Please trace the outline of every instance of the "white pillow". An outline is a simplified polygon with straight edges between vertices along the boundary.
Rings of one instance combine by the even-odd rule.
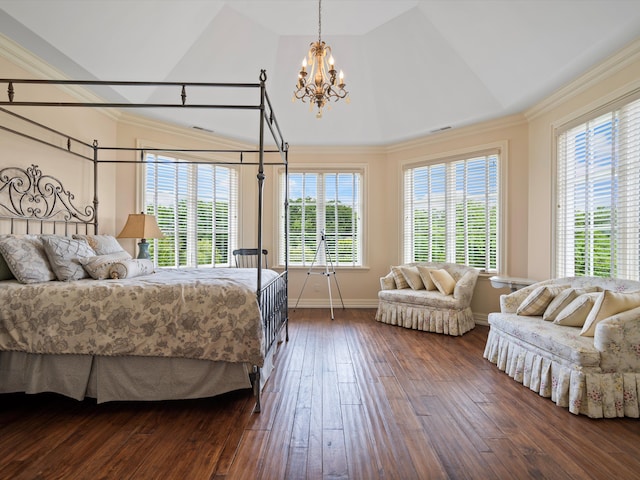
[[[620,293],[609,290],[605,290],[593,307],[586,320],[580,335],[587,337],[594,337],[596,324],[605,319],[614,315],[634,308],[640,306],[640,292]]]
[[[558,314],[553,322],[558,325],[578,327],[582,327],[586,320],[595,303],[602,294],[603,293],[597,292],[580,295],[572,301]]]
[[[431,277],[430,272],[435,269],[433,267],[429,267],[418,265],[417,268],[424,286],[426,290],[430,291],[432,290],[436,290],[436,286]]]
[[[55,280],[56,276],[50,265],[40,237],[36,235],[5,235],[0,237],[0,253],[5,260],[14,277],[21,283],[27,284],[45,282]]]
[[[415,266],[399,266],[400,270],[411,289],[416,290],[424,289],[425,287],[417,267]]]
[[[456,283],[455,279],[451,276],[447,270],[443,269],[438,269],[430,271],[430,276],[437,289],[444,295],[448,295],[452,294],[455,288]]]
[[[84,259],[80,259],[80,262],[86,271],[92,278],[97,280],[110,278],[109,271],[111,265],[117,262],[131,259],[131,256],[128,252],[124,251],[103,255],[98,255]]]
[[[579,296],[585,294],[599,291],[599,287],[588,287],[584,288],[568,288],[555,296],[551,301],[545,310],[543,316],[543,320],[550,321],[554,321],[560,312],[564,309],[575,299]]]
[[[110,278],[115,279],[123,279],[136,277],[154,273],[154,269],[153,262],[148,259],[131,259],[114,263],[110,266],[109,273]]]
[[[569,287],[566,285],[558,286],[556,285],[552,286],[544,285],[534,289],[517,308],[516,314],[526,316],[542,316],[550,302],[562,291]]]
[[[94,250],[89,246],[85,240],[79,240],[69,237],[53,235],[43,235],[41,239],[50,264],[58,280],[63,281],[68,281],[77,280],[88,277],[87,273],[80,263],[80,260],[95,256]]]

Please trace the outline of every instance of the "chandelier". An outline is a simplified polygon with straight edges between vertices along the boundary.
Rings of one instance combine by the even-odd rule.
[[[344,98],[349,102],[348,93],[345,89],[344,76],[342,71],[336,76],[335,62],[331,53],[331,47],[321,40],[321,0],[319,0],[318,17],[318,41],[311,43],[307,57],[303,59],[301,69],[298,74],[298,80],[294,94],[293,101],[298,99],[304,102],[309,101],[311,109],[314,103],[318,108],[316,118],[322,118],[322,110],[325,104],[332,100],[337,101]]]

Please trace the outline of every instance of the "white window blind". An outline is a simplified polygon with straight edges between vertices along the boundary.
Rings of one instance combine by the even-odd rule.
[[[635,100],[559,133],[557,144],[557,190],[556,237],[556,275],[560,277],[567,276],[608,276],[636,280],[640,279],[640,100]]]
[[[289,239],[289,265],[308,266],[314,263],[324,265],[326,261],[325,250],[329,253],[331,262],[338,266],[362,266],[362,172],[358,171],[323,172],[315,171],[289,173],[289,215],[288,219]],[[285,175],[280,175],[280,197],[284,198],[286,194]],[[280,221],[281,238],[284,238],[284,212],[281,210]],[[285,248],[281,243],[279,250],[279,261],[284,264]],[[326,241],[321,245],[321,236],[324,231]]]
[[[229,266],[231,261],[231,253],[237,244],[237,224],[238,180],[237,169],[226,166],[187,162],[174,158],[147,153],[146,157],[144,203],[145,212],[156,216],[158,224],[164,235],[164,239],[155,239],[150,247],[150,251],[157,265],[162,267],[199,266]]]
[[[425,261],[450,262],[468,265],[489,272],[496,272],[498,268],[500,198],[499,185],[499,151],[490,151],[449,158],[437,162],[406,168],[404,174],[404,262]]]

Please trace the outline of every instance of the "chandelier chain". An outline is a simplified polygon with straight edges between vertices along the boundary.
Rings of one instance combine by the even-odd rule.
[[[318,41],[320,44],[321,40],[321,0],[319,0],[318,5],[319,5],[318,8]]]

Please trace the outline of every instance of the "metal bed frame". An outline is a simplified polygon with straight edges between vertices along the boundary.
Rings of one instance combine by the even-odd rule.
[[[285,267],[283,272],[266,286],[262,288],[262,246],[264,171],[265,165],[282,165],[288,179],[288,145],[284,140],[266,90],[266,71],[261,69],[258,83],[237,83],[98,81],[0,78],[0,83],[7,84],[8,100],[0,101],[0,112],[18,119],[41,132],[40,136],[0,124],[0,129],[19,136],[74,155],[93,164],[93,205],[78,209],[73,203],[74,195],[66,190],[57,178],[43,174],[36,164],[28,168],[10,167],[0,170],[0,193],[6,196],[7,202],[0,205],[0,219],[9,220],[12,234],[20,223],[25,225],[21,228],[29,234],[34,228],[41,234],[47,227],[55,233],[88,233],[90,227],[98,234],[98,176],[100,164],[115,163],[154,164],[143,159],[145,151],[163,152],[229,154],[237,156],[236,160],[222,162],[204,161],[198,163],[214,164],[253,165],[258,167],[257,181],[258,193],[257,237],[258,259],[256,295],[258,304],[262,313],[265,336],[265,354],[277,343],[283,327],[288,342],[288,250],[287,229],[285,229]],[[136,109],[172,108],[256,110],[260,113],[258,149],[164,149],[100,146],[97,140],[88,143],[21,115],[4,107],[72,107]],[[179,101],[175,103],[134,103],[101,101],[97,102],[14,101],[17,85],[49,85],[86,87],[141,86],[180,87]],[[187,92],[190,87],[219,88],[240,88],[259,89],[259,104],[188,104]],[[102,158],[103,152],[116,151],[140,152],[140,160],[113,160]],[[260,367],[254,366],[250,376],[256,401],[255,412],[260,412]],[[268,129],[277,148],[265,149],[265,133]],[[66,148],[45,138],[46,133],[66,142]],[[258,162],[248,162],[243,158],[247,154],[258,154]],[[278,154],[279,161],[264,161],[267,154]],[[288,220],[288,192],[285,196],[285,226]]]

